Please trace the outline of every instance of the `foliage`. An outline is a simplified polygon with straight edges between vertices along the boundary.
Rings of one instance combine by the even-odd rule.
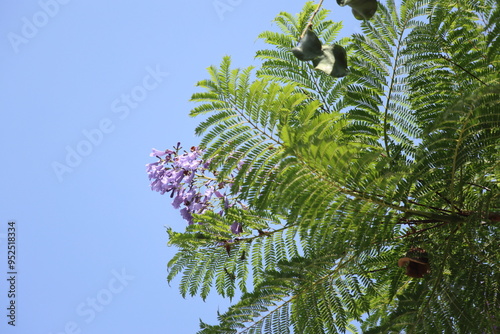
[[[316,5],[309,1],[297,16],[282,11],[274,21],[281,31],[264,31],[260,36],[271,48],[256,52],[262,63],[258,69],[234,69],[226,56],[219,67],[209,67],[210,78],[197,83],[205,91],[193,94],[192,100],[197,103],[190,115],[203,118],[195,132],[201,136],[202,155],[220,186],[226,190],[217,212],[214,205],[192,212],[194,222],[182,233],[169,230],[170,244],[180,249],[169,263],[169,281],[180,274],[181,294],[206,298],[213,287],[223,296],[234,297],[239,290],[243,296],[213,326],[202,322],[200,333],[328,333],[356,332],[355,320],[365,333],[493,333],[500,328],[500,190],[500,75],[499,8],[493,0],[405,0],[398,9],[392,0],[379,4],[374,18],[360,22],[363,33],[336,41],[342,24],[329,21],[326,8],[313,15]],[[341,44],[347,51],[350,72],[344,78],[334,78],[314,68],[312,63],[299,61],[291,51],[312,16],[312,29],[324,44]],[[412,249],[426,250],[430,271],[421,278],[407,276],[398,263]]]

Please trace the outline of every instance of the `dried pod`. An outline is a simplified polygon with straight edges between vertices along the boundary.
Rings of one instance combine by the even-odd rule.
[[[347,55],[345,50],[342,46],[334,44],[336,45],[327,45],[322,48],[323,53],[321,56],[314,59],[313,62],[315,69],[320,70],[334,77],[344,77],[347,73]]]
[[[352,9],[352,12],[355,18],[359,20],[367,20],[373,17],[376,12],[378,5],[377,0],[337,0],[337,3],[341,6],[349,5]]]
[[[322,55],[322,46],[321,42],[316,35],[311,29],[307,29],[306,33],[301,39],[296,47],[291,50],[295,57],[302,61],[306,61],[311,60]]]
[[[426,251],[420,248],[412,248],[407,252],[406,257],[400,258],[398,261],[398,267],[406,267],[406,275],[416,278],[421,278],[430,271],[428,256]]]

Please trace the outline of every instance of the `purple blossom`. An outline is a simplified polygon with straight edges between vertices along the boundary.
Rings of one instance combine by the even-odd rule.
[[[163,195],[167,190],[161,180],[162,179],[155,179],[151,184],[151,189],[154,191],[160,192]]]
[[[189,203],[188,210],[189,208],[191,212],[196,213],[202,213],[203,209],[205,209],[206,205],[202,203],[196,202],[194,202],[190,204]]]
[[[215,191],[213,185],[212,187],[208,187],[205,191],[204,195],[206,199],[210,199],[214,193]]]
[[[203,200],[198,186],[194,184],[196,173],[204,161],[200,159],[202,151],[195,147],[192,147],[190,153],[178,154],[178,152],[181,148],[179,143],[175,152],[170,150],[161,151],[153,148],[150,156],[156,156],[161,160],[146,165],[146,170],[151,181],[151,189],[162,193],[171,192],[172,202],[173,207],[178,209],[182,206],[181,215],[192,224],[192,213],[200,213],[208,206],[206,202],[209,200],[210,196],[206,196]],[[167,155],[164,160],[159,157]]]
[[[176,158],[176,162],[179,167],[188,170],[193,171],[197,169],[201,162],[201,161],[197,159],[199,155],[196,151],[195,151],[183,155]]]
[[[185,182],[189,184],[190,183],[194,180],[195,174],[195,172],[193,171],[189,172],[187,172],[188,174],[188,176]]]
[[[154,148],[153,148],[151,153],[150,154],[151,157],[161,157],[165,155],[170,152],[170,153],[174,153],[173,152],[169,150],[161,151]]]
[[[156,162],[152,163],[146,164],[146,170],[148,174],[150,180],[154,178],[158,178],[163,171],[164,173],[165,167],[164,169],[163,165],[158,165],[161,163],[160,162]]]
[[[184,202],[184,198],[183,195],[184,191],[185,190],[181,189],[177,192],[177,194],[174,199],[172,203],[172,205],[175,209],[179,209],[181,204]]]
[[[213,159],[209,159],[203,163],[203,167],[204,169],[208,169],[212,160]]]
[[[188,210],[187,208],[184,208],[180,210],[181,216],[186,220],[187,220],[189,225],[191,225],[195,222],[193,222],[193,218],[191,214]]]
[[[240,223],[236,222],[230,226],[230,228],[232,233],[235,234],[239,234],[243,232],[242,225]]]
[[[193,199],[197,194],[197,193],[192,187],[191,189],[186,192],[185,191],[184,198],[185,203],[189,203],[193,201]]]
[[[205,161],[201,158],[203,151],[193,146],[189,152],[180,153],[181,147],[179,142],[176,148],[175,146],[174,151],[170,150],[161,151],[153,148],[150,156],[158,157],[159,161],[147,164],[146,169],[152,190],[157,191],[163,194],[170,192],[173,207],[180,210],[180,214],[190,225],[194,223],[193,214],[198,214],[202,213],[210,207],[217,208],[211,201],[214,195],[223,201],[218,201],[223,208],[219,213],[222,217],[226,210],[234,206],[233,200],[228,198],[225,191],[221,189],[231,186],[231,180],[227,180],[219,182],[214,177],[205,176],[205,172],[209,171],[210,161]],[[243,232],[241,223],[234,223],[229,227],[233,234],[239,234]],[[238,167],[241,168],[241,160]]]
[[[163,180],[165,179],[165,175],[169,171],[162,167],[158,168],[153,166],[149,176],[150,179],[154,179],[151,183],[151,189],[155,191],[157,191],[163,194],[168,190],[167,187],[168,186]]]

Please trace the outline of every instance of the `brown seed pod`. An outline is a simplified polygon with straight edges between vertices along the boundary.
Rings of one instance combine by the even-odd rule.
[[[422,278],[426,274],[430,272],[430,267],[427,252],[420,248],[412,248],[407,252],[406,257],[400,258],[398,261],[398,267],[406,267],[406,275],[416,278]]]

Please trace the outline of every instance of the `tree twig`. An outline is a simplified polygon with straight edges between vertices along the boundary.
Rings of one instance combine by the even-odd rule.
[[[411,235],[418,234],[431,229],[443,226],[444,225],[448,224],[448,222],[444,222],[440,224],[439,224],[426,228],[411,232],[401,236],[393,238],[396,239],[404,238]]]
[[[320,9],[324,0],[320,0],[320,1],[317,7],[312,14],[300,37],[300,39],[302,39],[306,33],[308,29],[312,26],[312,22],[315,16],[316,16]]]
[[[457,212],[462,213],[462,210],[456,206],[455,205],[454,203],[453,203],[439,192],[437,191],[434,192],[445,201],[457,211]]]
[[[414,224],[421,224],[432,223],[441,222],[439,221],[434,219],[422,220],[408,220],[403,218],[399,220],[401,221],[394,224],[409,224],[407,225]]]
[[[488,191],[491,191],[491,189],[487,187],[473,183],[469,182],[467,182],[467,184],[481,188]]]
[[[421,204],[417,202],[411,200],[407,201],[412,204],[417,205],[423,207],[429,208],[434,210],[448,213],[452,213],[452,211],[435,207],[427,205]]]
[[[454,62],[451,58],[441,55],[440,56],[441,58],[458,67],[465,72],[480,82],[484,85],[489,86],[489,85],[470,72],[464,68],[460,65]]]

